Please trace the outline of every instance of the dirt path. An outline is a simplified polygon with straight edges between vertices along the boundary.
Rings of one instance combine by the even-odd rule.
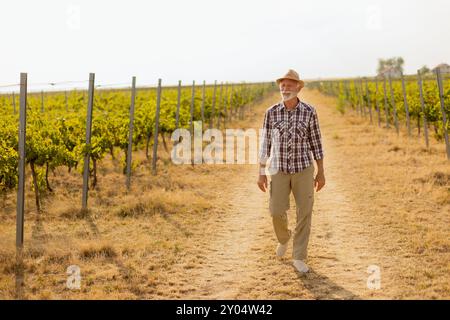
[[[385,214],[401,214],[395,210],[403,204],[403,199],[397,197],[397,203],[388,202],[386,196],[377,192],[380,186],[375,188],[375,182],[388,184],[381,187],[386,194],[395,198],[397,194],[391,192],[390,187],[400,189],[389,176],[389,169],[374,176],[371,169],[363,168],[371,164],[365,160],[374,148],[365,139],[384,139],[387,132],[380,128],[367,129],[367,125],[351,116],[345,118],[337,113],[330,99],[310,90],[303,90],[301,98],[317,107],[326,155],[325,161],[326,187],[315,195],[315,200],[308,263],[312,270],[306,275],[297,274],[291,264],[291,244],[285,258],[277,259],[274,255],[276,243],[268,210],[268,195],[259,191],[256,185],[256,166],[242,166],[238,174],[230,176],[227,191],[220,190],[224,211],[209,223],[210,238],[198,244],[203,256],[203,264],[189,271],[191,290],[185,294],[185,298],[242,299],[336,299],[437,297],[448,296],[448,247],[441,253],[430,253],[435,260],[444,260],[436,269],[432,276],[424,276],[416,263],[424,263],[425,256],[417,256],[411,239],[401,238],[411,232],[412,224],[405,224],[401,215],[393,219]],[[368,268],[372,264],[380,268],[381,290],[375,290],[367,288]],[[416,207],[425,208],[432,213],[434,209],[442,213],[449,208],[445,200],[433,207],[426,201],[416,201]],[[269,105],[265,104],[254,109],[257,121],[253,122],[255,127],[260,125],[264,111]],[[362,147],[360,157],[348,158],[351,146],[356,143]],[[289,223],[292,229],[295,222],[295,203],[292,199],[289,214]],[[415,283],[411,283],[412,278],[403,275],[414,273],[414,267],[418,274]],[[440,161],[438,153],[437,162],[444,166],[446,161]],[[273,95],[271,102],[277,101],[278,95]],[[367,137],[356,132],[367,132]],[[448,222],[448,211],[443,218]],[[376,138],[370,130],[377,131]],[[370,204],[376,207],[368,211]],[[350,121],[355,122],[353,130]],[[392,136],[394,144],[397,137]],[[398,255],[400,248],[403,256]]]
[[[363,251],[354,257],[354,244],[358,243],[366,249],[366,239],[349,231],[343,217],[354,212],[339,178],[341,175],[338,157],[330,144],[329,134],[326,129],[332,122],[328,108],[319,110],[324,139],[324,146],[327,153],[327,187],[316,195],[313,229],[310,248],[310,264],[312,271],[309,275],[303,276],[295,272],[290,259],[292,246],[284,259],[276,259],[274,253],[276,242],[268,209],[268,195],[261,192],[256,186],[255,166],[243,166],[242,173],[229,184],[229,195],[227,212],[214,221],[217,227],[212,241],[207,245],[208,253],[205,259],[206,263],[197,274],[195,287],[199,288],[192,298],[211,298],[215,299],[254,298],[353,298],[357,296],[323,275],[333,268],[334,278],[341,283],[354,284],[359,281],[360,287],[364,285],[365,270],[354,270],[367,265],[355,260],[364,255]],[[291,208],[289,212],[291,230],[295,221],[295,203],[291,198]],[[259,108],[254,111],[262,113],[263,109]]]

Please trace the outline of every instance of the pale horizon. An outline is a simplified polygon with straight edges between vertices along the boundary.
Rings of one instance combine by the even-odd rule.
[[[127,84],[133,75],[137,77],[137,85],[155,85],[159,77],[165,85],[174,85],[180,80],[185,84],[220,81],[239,82],[272,81],[290,68],[296,69],[303,79],[374,76],[379,58],[401,57],[405,59],[404,69],[406,74],[412,74],[424,65],[432,68],[440,63],[450,63],[450,44],[441,38],[450,30],[450,5],[443,0],[422,1],[358,1],[354,0],[334,1],[237,1],[215,2],[202,0],[145,2],[133,0],[125,1],[46,1],[9,1],[3,4],[2,11],[7,13],[0,22],[3,32],[0,83],[0,91],[12,91],[7,85],[19,83],[19,72],[27,72],[31,91],[38,89],[33,84],[54,82],[87,80],[89,72],[96,73],[96,84]],[[59,89],[51,86],[44,84],[43,89]]]

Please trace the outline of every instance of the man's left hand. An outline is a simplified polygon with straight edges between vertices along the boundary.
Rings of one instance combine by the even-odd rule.
[[[315,178],[314,185],[315,189],[316,187],[316,192],[320,191],[323,187],[325,184],[325,177],[323,172],[318,172]]]

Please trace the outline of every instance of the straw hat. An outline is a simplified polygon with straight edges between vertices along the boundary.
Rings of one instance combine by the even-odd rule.
[[[300,88],[303,88],[304,86],[304,81],[300,79],[298,73],[292,69],[289,69],[287,73],[283,76],[282,77],[277,79],[276,81],[279,86],[281,80],[286,79],[290,79],[296,81],[300,83]]]

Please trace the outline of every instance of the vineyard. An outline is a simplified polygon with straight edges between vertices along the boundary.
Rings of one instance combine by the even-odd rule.
[[[18,302],[40,307],[38,300],[97,300],[115,300],[121,311],[120,301],[139,300],[154,313],[176,317],[229,315],[233,318],[255,314],[278,316],[298,311],[296,299],[305,307],[307,300],[450,300],[450,45],[445,40],[445,30],[450,30],[450,1],[292,1],[288,2],[210,1],[62,1],[3,1],[1,22],[3,48],[0,81],[0,302],[17,310]]]
[[[127,164],[127,152],[129,144],[130,112],[130,104],[132,91],[130,88],[102,89],[96,91],[93,98],[92,131],[91,143],[86,143],[86,110],[88,103],[87,91],[76,90],[55,92],[44,92],[27,93],[26,140],[25,146],[26,164],[30,169],[33,180],[32,187],[35,193],[37,210],[40,211],[40,193],[52,190],[49,174],[59,167],[65,167],[68,171],[77,170],[82,174],[83,168],[81,164],[87,153],[91,159],[89,172],[92,189],[98,184],[97,173],[97,164],[108,152],[114,160],[117,150],[123,153],[123,173],[126,174]],[[272,87],[272,83],[258,83],[222,84],[181,86],[181,81],[177,87],[161,88],[160,112],[156,118],[158,87],[135,88],[132,140],[133,151],[145,148],[147,159],[152,145],[152,138],[155,134],[161,138],[165,149],[167,150],[167,140],[176,128],[190,128],[192,121],[202,120],[204,128],[223,125],[228,121],[245,116],[245,107],[251,102],[261,98]],[[0,131],[0,192],[5,193],[18,187],[18,133],[19,115],[15,94],[0,95],[0,107],[2,111]],[[155,120],[158,120],[158,130],[155,131]]]
[[[380,126],[368,125],[369,109],[361,103],[361,83],[353,80],[341,83],[341,99],[338,93],[338,82],[322,82],[320,87],[327,95],[311,87],[320,84],[312,82],[301,91],[300,98],[317,108],[324,142],[327,183],[324,190],[314,195],[316,201],[308,262],[311,268],[310,273],[302,276],[291,270],[290,257],[279,259],[274,256],[276,240],[268,210],[268,194],[259,191],[255,182],[257,168],[252,165],[176,165],[171,160],[171,149],[175,144],[170,135],[176,127],[189,129],[193,121],[202,120],[204,128],[251,128],[258,131],[268,107],[280,101],[280,96],[271,83],[220,85],[209,84],[156,87],[137,87],[135,92],[131,190],[126,187],[126,169],[133,87],[94,90],[91,148],[86,143],[87,108],[91,105],[88,90],[27,93],[26,174],[25,223],[17,224],[18,156],[19,98],[10,94],[1,96],[3,112],[2,141],[2,161],[11,161],[8,185],[2,180],[3,193],[0,220],[0,297],[8,299],[245,299],[370,299],[449,298],[448,261],[450,244],[448,235],[449,209],[448,186],[450,175],[443,142],[431,136],[441,120],[439,97],[434,99],[437,122],[427,118],[430,128],[430,150],[406,134],[402,101],[401,80],[392,81],[397,97],[400,134],[385,129],[383,90],[377,93],[380,114]],[[85,154],[91,154],[89,175],[89,211],[80,211]],[[375,264],[381,268],[381,291],[367,288],[368,267]],[[158,172],[153,175],[151,166],[156,145]],[[376,82],[367,81],[370,97],[376,90]],[[371,99],[373,123],[377,122],[376,105]],[[394,128],[395,120],[390,109],[388,126]],[[24,246],[17,246],[17,233],[22,233]],[[353,109],[351,102],[342,98],[345,92],[355,100]],[[387,81],[387,101],[391,101],[389,81]],[[432,79],[425,79],[426,84],[436,89]],[[36,210],[35,198],[40,201],[41,211]],[[290,227],[295,228],[295,219],[289,218]],[[296,214],[293,205],[289,210],[290,217]],[[32,175],[32,160],[35,172],[35,188]],[[423,135],[423,117],[418,128]],[[379,81],[378,90],[383,89],[383,82]],[[414,88],[412,79],[405,82]],[[411,116],[411,127],[417,119]],[[78,273],[80,286],[75,286]]]
[[[331,81],[313,81],[310,86],[318,89],[326,94],[339,98],[338,108],[341,113],[345,113],[345,109],[349,106],[352,110],[365,117],[369,116],[372,124],[375,120],[380,127],[384,122],[386,128],[394,127],[398,134],[402,123],[405,127],[409,136],[411,137],[416,126],[417,135],[424,134],[426,146],[429,147],[428,131],[431,127],[435,138],[439,141],[445,140],[447,147],[447,153],[450,160],[450,148],[448,138],[448,133],[450,129],[450,123],[447,119],[450,112],[450,76],[447,74],[439,75],[442,92],[440,96],[438,77],[417,75],[398,78],[382,77],[374,78],[346,79]]]

